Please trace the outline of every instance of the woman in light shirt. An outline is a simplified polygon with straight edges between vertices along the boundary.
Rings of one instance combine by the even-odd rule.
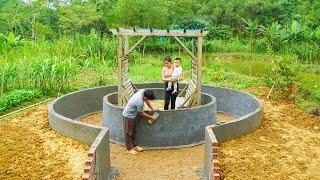
[[[176,93],[172,93],[174,89],[173,85],[173,83],[170,91],[166,91],[166,90],[168,86],[168,82],[174,82],[174,80],[172,80],[173,66],[171,61],[171,57],[169,56],[165,56],[163,61],[164,65],[163,69],[162,70],[162,78],[165,83],[164,90],[165,92],[164,101],[165,99],[164,110],[169,110],[169,104],[171,104],[171,110],[175,109],[175,107],[176,99],[178,94]],[[179,91],[179,84],[177,84],[177,91]]]

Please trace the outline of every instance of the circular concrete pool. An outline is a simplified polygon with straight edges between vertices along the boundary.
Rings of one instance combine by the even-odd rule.
[[[262,117],[262,104],[253,96],[244,92],[232,89],[203,85],[202,88],[202,106],[186,109],[182,109],[170,111],[161,111],[158,119],[156,123],[152,125],[147,124],[146,121],[137,118],[138,137],[138,142],[143,146],[149,148],[168,148],[192,146],[204,142],[205,127],[215,125],[215,133],[220,135],[218,137],[221,142],[230,139],[235,138],[250,132],[260,125]],[[103,112],[104,116],[102,120],[105,127],[109,127],[110,139],[118,143],[123,143],[123,131],[122,108],[115,105],[117,101],[117,86],[105,86],[82,90],[70,93],[60,97],[51,103],[48,108],[49,114],[49,122],[52,128],[62,134],[75,138],[81,142],[88,143],[100,131],[99,127],[77,121],[80,119],[96,112]],[[137,84],[138,89],[147,88],[153,89],[158,97],[163,97],[163,83],[150,83],[146,84]],[[226,113],[236,118],[223,124],[216,124],[216,119],[217,111]],[[180,88],[184,88],[184,84],[181,84]]]
[[[215,124],[217,113],[216,101],[214,97],[208,94],[202,93],[202,105],[197,107],[183,109],[179,109],[167,111],[160,111],[160,115],[157,120],[153,125],[148,124],[146,120],[141,119],[139,115],[136,119],[137,139],[138,144],[146,148],[170,148],[192,146],[202,143],[204,139],[204,128],[209,125]],[[123,121],[122,112],[124,108],[117,105],[118,95],[117,93],[113,93],[104,97],[103,102],[103,114],[104,126],[110,128],[110,139],[115,142],[122,144],[124,143]],[[156,97],[163,97],[163,89],[149,88],[155,92]]]

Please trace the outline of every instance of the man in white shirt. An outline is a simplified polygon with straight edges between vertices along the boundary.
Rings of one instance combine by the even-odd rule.
[[[153,91],[149,90],[141,89],[132,96],[129,100],[122,114],[123,116],[124,128],[125,144],[127,149],[129,153],[134,154],[138,152],[143,151],[143,148],[137,146],[136,140],[136,136],[135,119],[138,114],[143,118],[152,123],[155,121],[154,117],[147,114],[143,111],[144,103],[146,103],[151,110],[154,111],[160,111],[158,110],[154,110],[152,106],[150,101],[155,99],[155,96]]]

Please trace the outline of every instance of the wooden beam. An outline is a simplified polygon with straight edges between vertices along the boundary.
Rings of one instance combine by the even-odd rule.
[[[193,37],[203,37],[207,35],[208,33],[208,31],[196,30],[186,30],[184,33],[184,30],[167,30],[149,29],[134,29],[125,29],[119,28],[117,29],[110,29],[114,36],[115,35],[122,36],[120,35],[137,36],[174,36]]]
[[[122,76],[121,78],[122,74],[121,71],[122,67],[122,63],[121,61],[123,52],[122,45],[122,36],[118,36],[117,41],[118,41],[117,54],[118,73],[118,105],[121,107],[123,105],[122,101],[123,95],[121,87],[122,85]]]
[[[127,54],[123,55],[122,59],[123,58],[124,58],[130,54],[137,46],[139,46],[140,43],[145,39],[146,39],[147,36],[143,36],[135,45],[130,48],[130,50],[127,50],[129,51],[125,53]]]
[[[197,50],[197,58],[198,62],[197,77],[198,75],[196,84],[197,86],[197,100],[196,102],[199,107],[201,104],[201,86],[202,80],[201,82],[202,76],[202,51],[203,37],[198,37]]]
[[[187,53],[192,59],[196,59],[196,58],[193,53],[189,50],[179,38],[175,36],[173,36],[174,38],[179,44]]]
[[[128,36],[125,36],[125,47],[124,45],[125,49],[124,47],[124,53],[127,54],[129,50],[129,40]]]

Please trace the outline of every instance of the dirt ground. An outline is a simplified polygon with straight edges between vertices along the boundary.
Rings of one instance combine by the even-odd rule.
[[[320,179],[320,117],[314,116],[302,111],[289,102],[264,102],[264,119],[261,127],[249,134],[239,139],[232,140],[224,143],[220,146],[220,152],[219,159],[221,164],[222,176],[226,179],[241,179],[245,178],[250,179]]]
[[[264,118],[261,127],[246,136],[220,144],[219,155],[221,174],[224,179],[320,179],[320,118],[301,111],[296,106],[289,102],[276,102],[264,101]],[[78,179],[81,174],[88,147],[70,139],[63,137],[49,128],[47,114],[47,106],[41,106],[17,116],[0,122],[0,179]],[[142,152],[137,155],[131,155],[126,152],[124,147],[111,144],[111,164],[119,170],[119,174],[115,179],[199,179],[198,172],[203,166],[204,145],[176,150],[155,150]],[[101,119],[101,114],[95,114],[90,117],[97,123],[97,119]],[[87,117],[88,122],[92,121]]]
[[[220,145],[219,153],[219,158],[221,166],[221,174],[223,179],[301,179],[320,179],[320,118],[302,111],[290,102],[277,102],[263,101],[264,107],[264,117],[263,122],[260,128],[241,138],[229,141]],[[154,179],[155,176],[158,179],[199,179],[198,172],[203,166],[203,159],[204,145],[177,150],[157,150],[147,151],[135,156],[127,154],[124,148],[115,144],[111,144],[111,158],[112,166],[117,167],[119,171],[119,175],[116,179]],[[229,121],[234,117],[221,113],[217,115],[219,121]],[[91,117],[94,121],[102,115],[96,114]]]
[[[1,164],[0,169],[0,179],[60,179],[64,180],[69,179],[80,179],[81,175],[83,171],[84,163],[87,153],[88,147],[68,138],[62,136],[51,129],[48,123],[47,110],[47,106],[45,105],[35,109],[29,110],[20,115],[2,120],[0,120],[0,160]]]

